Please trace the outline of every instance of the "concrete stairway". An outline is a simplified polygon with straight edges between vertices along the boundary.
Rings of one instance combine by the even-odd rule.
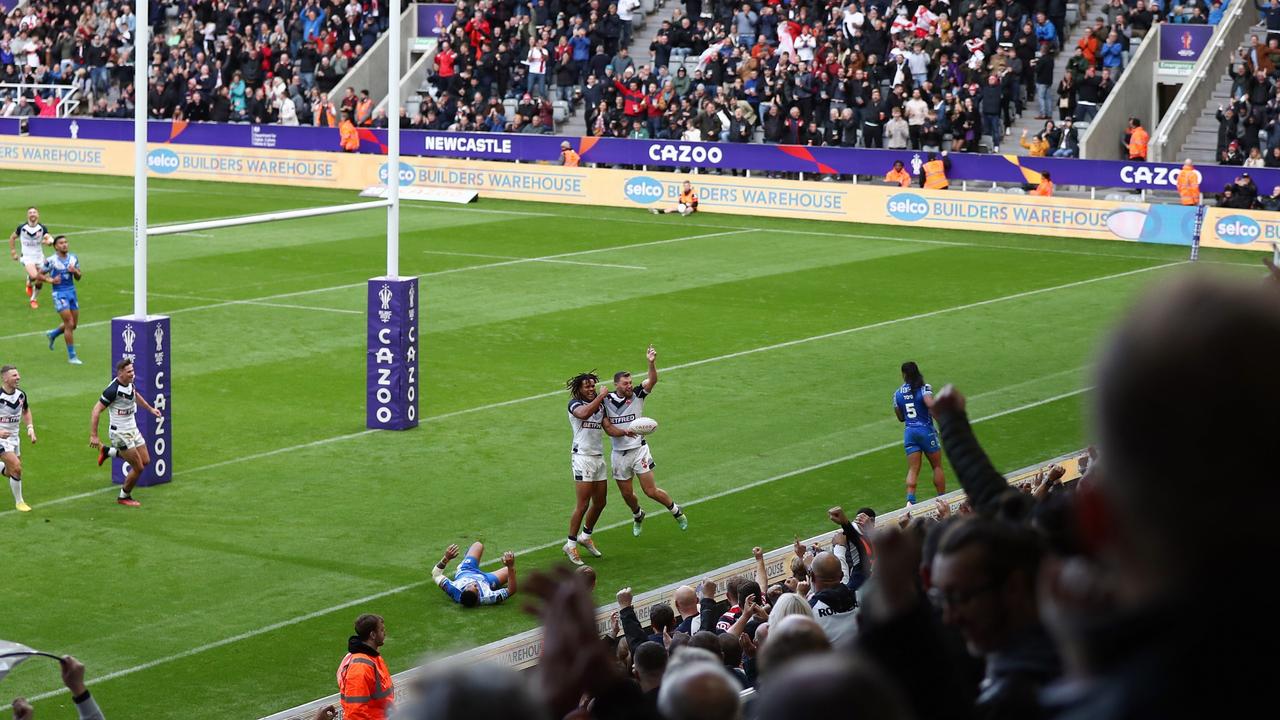
[[[1202,108],[1195,124],[1175,156],[1167,159],[1171,162],[1189,158],[1196,164],[1217,162],[1217,136],[1219,124],[1216,118],[1218,106],[1228,104],[1232,82],[1229,75],[1224,73],[1219,80],[1206,106]]]
[[[1093,19],[1089,11],[1100,12],[1106,3],[1102,0],[1080,0],[1079,5],[1082,9],[1063,46],[1056,58],[1050,96],[1051,100],[1052,119],[1057,123],[1059,116],[1057,108],[1058,97],[1056,93],[1057,84],[1066,72],[1067,63],[1074,54],[1075,46],[1084,36],[1086,29],[1092,27]],[[1006,154],[1026,155],[1028,151],[1018,144],[1022,131],[1026,130],[1030,137],[1042,129],[1045,121],[1034,119],[1039,111],[1037,100],[1033,100],[1024,104],[1024,113],[1010,126],[1010,130],[1001,144],[1001,151]],[[1081,131],[1086,126],[1076,125]]]

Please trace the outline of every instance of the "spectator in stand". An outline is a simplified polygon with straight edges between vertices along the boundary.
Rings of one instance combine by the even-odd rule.
[[[1020,145],[1028,150],[1028,155],[1032,157],[1044,157],[1048,155],[1050,144],[1046,138],[1044,133],[1037,133],[1029,143],[1027,139],[1028,131],[1023,129],[1020,139]],[[1053,123],[1050,120],[1048,124]]]
[[[885,148],[892,150],[904,150],[909,147],[911,140],[909,125],[902,115],[901,107],[894,106],[891,110],[891,116],[884,126]]]
[[[1243,166],[1245,157],[1242,151],[1238,140],[1233,139],[1228,144],[1227,148],[1220,153],[1219,161],[1221,165],[1239,166]]]
[[[809,601],[827,638],[834,644],[839,643],[845,637],[852,638],[857,630],[856,608],[857,602],[852,591],[845,582],[844,573],[840,556],[831,552],[822,552],[815,557],[810,568],[812,576],[812,594]]]
[[[1280,186],[1275,186],[1271,195],[1260,197],[1259,202],[1260,209],[1271,211],[1280,211]]]

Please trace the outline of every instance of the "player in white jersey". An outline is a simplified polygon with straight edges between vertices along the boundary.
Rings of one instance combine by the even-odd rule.
[[[135,374],[132,360],[126,358],[118,362],[116,378],[106,388],[92,410],[89,447],[99,450],[98,463],[100,467],[109,457],[121,456],[130,466],[117,500],[118,504],[136,507],[141,503],[131,498],[131,493],[144,469],[150,464],[149,453],[144,440],[136,425],[136,409],[138,404],[158,418],[162,413],[152,406],[133,386]],[[109,421],[108,443],[104,445],[99,438],[99,418],[104,411],[108,411]]]
[[[562,549],[574,565],[583,565],[577,547],[580,542],[595,557],[602,556],[592,538],[592,532],[607,501],[605,462],[603,458],[603,402],[608,389],[597,384],[599,379],[592,371],[577,375],[566,382],[566,388],[572,393],[567,409],[573,436],[571,466],[575,484],[576,504],[570,519],[568,539]]]
[[[18,226],[10,236],[9,242],[12,259],[21,263],[24,267],[27,275],[26,284],[26,293],[32,309],[38,308],[38,294],[43,285],[40,275],[45,262],[43,247],[53,244],[53,238],[46,227],[39,222],[39,210],[33,206],[27,209],[27,222]]]
[[[603,424],[605,432],[612,438],[611,464],[614,476],[624,500],[633,513],[633,535],[640,535],[645,514],[639,504],[633,489],[633,478],[638,479],[645,494],[668,509],[676,520],[681,530],[686,530],[688,522],[679,505],[673,501],[667,492],[656,486],[653,473],[654,462],[646,439],[629,429],[632,422],[643,415],[644,401],[658,381],[656,365],[656,351],[651,344],[647,349],[648,373],[640,388],[634,389],[630,372],[621,371],[614,374],[615,391],[608,394],[604,403],[605,413]]]
[[[22,467],[20,457],[20,426],[25,423],[29,440],[35,445],[37,438],[27,396],[18,386],[21,378],[17,368],[11,365],[0,367],[0,464],[0,473],[7,477],[14,500],[16,511],[30,513],[31,507],[25,503],[22,493]]]

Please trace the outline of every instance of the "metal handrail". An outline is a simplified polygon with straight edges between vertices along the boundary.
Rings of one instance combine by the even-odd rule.
[[[0,90],[10,89],[16,91],[18,95],[24,95],[29,89],[38,92],[45,90],[52,90],[59,96],[59,103],[56,109],[56,117],[66,117],[79,107],[80,101],[77,97],[80,89],[77,85],[26,83],[0,83]]]

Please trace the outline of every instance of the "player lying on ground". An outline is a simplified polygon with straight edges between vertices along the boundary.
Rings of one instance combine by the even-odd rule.
[[[575,488],[576,502],[570,519],[568,538],[562,550],[575,565],[583,565],[577,547],[580,542],[595,557],[602,556],[591,537],[595,526],[607,502],[607,491],[605,463],[603,459],[603,403],[608,389],[598,384],[598,377],[592,371],[576,375],[565,383],[571,394],[568,411],[573,437],[571,465]]]
[[[68,241],[65,235],[59,235],[54,240],[55,255],[46,259],[43,265],[40,280],[51,284],[55,310],[61,318],[61,324],[56,328],[46,333],[51,352],[54,348],[56,339],[61,335],[64,339],[70,364],[81,365],[75,350],[73,333],[78,324],[78,304],[75,282],[81,279],[82,275],[77,255],[69,253]]]
[[[639,536],[645,515],[634,493],[633,478],[638,479],[645,494],[668,509],[682,530],[687,529],[688,521],[680,507],[666,491],[656,485],[653,470],[655,464],[646,440],[630,428],[631,424],[643,415],[645,399],[659,380],[656,365],[656,351],[651,344],[646,351],[648,374],[639,389],[635,389],[630,372],[620,371],[614,374],[615,390],[608,394],[604,403],[605,415],[603,422],[604,431],[612,437],[611,464],[614,476],[624,500],[633,513],[633,535]]]
[[[32,509],[24,501],[22,491],[22,472],[20,442],[20,425],[25,422],[29,439],[35,445],[37,438],[27,397],[23,391],[19,389],[20,375],[16,367],[9,365],[0,368],[0,475],[7,476],[17,511],[28,512]]]
[[[460,554],[458,545],[452,544],[446,549],[441,561],[432,567],[432,579],[452,600],[467,608],[500,603],[517,593],[517,580],[514,554],[508,551],[501,556],[504,567],[493,573],[487,573],[480,570],[480,562],[484,549],[483,542],[476,541],[469,549],[465,558],[459,565],[451,581],[446,575],[445,567]]]
[[[155,408],[140,394],[135,392],[133,384],[135,374],[132,360],[126,358],[117,363],[117,376],[104,391],[92,410],[89,447],[99,450],[98,463],[100,467],[109,457],[121,456],[128,464],[129,469],[117,500],[118,504],[135,507],[141,504],[131,497],[131,493],[144,469],[150,464],[150,456],[144,440],[136,425],[136,408],[138,404],[158,418],[162,413]],[[103,411],[108,411],[109,422],[108,444],[101,444],[99,437],[99,419]]]
[[[34,206],[27,208],[27,223],[18,225],[9,238],[11,257],[22,264],[26,273],[26,293],[32,309],[38,308],[38,295],[42,285],[39,276],[45,260],[43,246],[53,244],[53,239],[46,227],[39,222],[39,210]]]

